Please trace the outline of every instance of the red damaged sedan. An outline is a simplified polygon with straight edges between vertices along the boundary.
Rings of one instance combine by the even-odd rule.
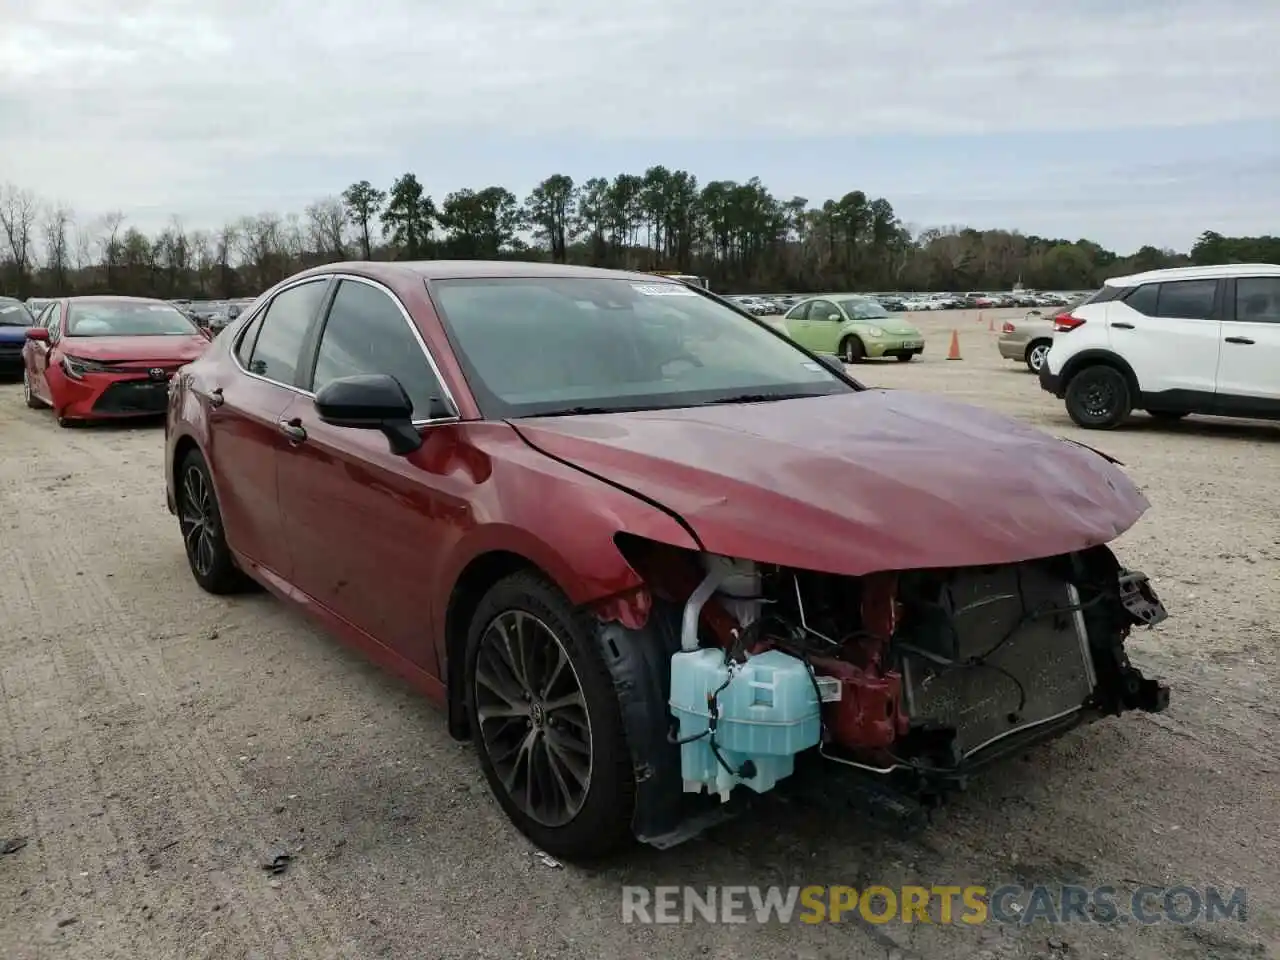
[[[152,299],[104,296],[85,296],[55,300],[42,311],[33,326],[27,329],[23,355],[24,398],[29,407],[52,407],[60,425],[67,426],[83,421],[158,415],[166,411],[169,380],[180,366],[200,356],[209,345],[208,337],[182,313],[166,302]]]
[[[1131,629],[1166,617],[1145,576],[1124,567],[1107,544],[1137,521],[1149,505],[1125,474],[1104,456],[993,413],[904,390],[872,390],[849,378],[835,358],[816,356],[706,291],[651,275],[522,262],[343,263],[305,271],[269,291],[175,379],[167,416],[167,492],[196,582],[224,594],[256,581],[404,677],[447,710],[451,733],[474,741],[481,767],[502,808],[543,849],[569,859],[604,855],[632,838],[667,846],[806,769],[875,777],[936,796],[987,762],[1103,715],[1165,709],[1169,690],[1131,665],[1124,648]]]

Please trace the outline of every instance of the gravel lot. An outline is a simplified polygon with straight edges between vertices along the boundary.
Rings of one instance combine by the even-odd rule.
[[[469,747],[449,740],[442,715],[265,595],[223,601],[201,593],[187,571],[175,521],[165,512],[159,426],[59,430],[48,412],[25,409],[18,384],[0,384],[0,838],[26,837],[25,847],[0,857],[0,955],[10,960],[41,958],[492,957],[641,958],[1056,957],[1218,960],[1275,956],[1280,939],[1280,751],[1276,747],[1280,552],[1280,425],[1198,419],[1165,426],[1138,414],[1127,428],[1108,434],[1078,432],[1022,366],[998,359],[987,313],[922,314],[929,352],[917,363],[865,363],[854,371],[868,383],[935,391],[1011,414],[1055,433],[1077,437],[1120,458],[1153,502],[1149,514],[1117,546],[1126,562],[1153,575],[1172,618],[1129,645],[1135,661],[1174,686],[1170,711],[1105,721],[993,770],[921,829],[855,806],[836,817],[822,806],[780,801],[667,853],[641,848],[627,863],[593,873],[543,864],[492,803]],[[1067,928],[921,925],[622,925],[620,884],[869,883],[1033,883],[1247,886],[1248,923]],[[275,877],[261,866],[281,846],[294,857],[286,872]],[[960,329],[964,360],[944,361],[951,328]]]

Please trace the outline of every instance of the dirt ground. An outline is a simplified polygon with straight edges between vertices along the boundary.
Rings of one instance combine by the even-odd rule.
[[[1128,564],[1152,574],[1172,619],[1129,645],[1135,662],[1173,685],[1169,712],[1106,720],[992,770],[923,827],[896,822],[857,804],[839,809],[779,801],[666,853],[642,847],[627,861],[595,872],[545,865],[491,801],[469,746],[450,741],[442,715],[266,595],[224,600],[202,594],[188,574],[175,522],[164,509],[160,426],[59,430],[48,412],[25,409],[18,384],[0,384],[0,838],[26,838],[26,845],[0,857],[0,955],[8,960],[59,958],[638,958],[1109,958],[1113,960],[1233,960],[1280,955],[1280,750],[1276,749],[1280,562],[1280,425],[1195,419],[1169,426],[1137,414],[1128,427],[1107,434],[1078,432],[1022,365],[999,359],[986,313],[922,315],[929,349],[917,363],[863,363],[854,372],[868,383],[940,392],[1087,442],[1119,457],[1153,503],[1148,515],[1116,547]],[[620,885],[1033,883],[1134,886],[1141,884],[1246,887],[1248,922],[1150,926],[934,925],[622,924]],[[262,866],[282,847],[293,860],[276,876]],[[951,329],[959,330],[963,360],[944,360]]]

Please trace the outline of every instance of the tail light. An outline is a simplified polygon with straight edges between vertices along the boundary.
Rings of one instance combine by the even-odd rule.
[[[1015,325],[1011,322],[1005,321],[1002,326],[1002,333],[1006,334],[1010,334],[1015,332]]]
[[[1070,332],[1086,322],[1082,319],[1075,317],[1070,312],[1064,312],[1054,318],[1053,323],[1054,331],[1060,333]]]

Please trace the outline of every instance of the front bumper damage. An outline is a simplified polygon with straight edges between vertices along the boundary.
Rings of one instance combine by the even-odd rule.
[[[1168,617],[1145,575],[1122,568],[1107,547],[1049,560],[1043,569],[1020,565],[956,571],[946,579],[955,626],[940,634],[937,622],[908,613],[879,624],[887,627],[882,659],[867,659],[877,610],[902,609],[901,600],[886,608],[868,584],[861,585],[865,622],[850,633],[846,650],[805,659],[826,692],[843,683],[843,701],[821,703],[822,735],[815,748],[802,752],[800,768],[825,778],[853,774],[907,798],[935,804],[986,766],[1094,720],[1132,710],[1159,712],[1168,707],[1169,689],[1131,665],[1124,642],[1133,627],[1155,625]],[[622,712],[637,786],[633,831],[640,840],[659,847],[671,846],[734,814],[771,786],[754,786],[745,774],[726,803],[712,790],[691,792],[687,769],[682,770],[680,727],[671,710],[673,658],[679,659],[690,591],[657,591],[648,621],[638,630],[603,621],[597,632],[600,651],[612,675]],[[1017,630],[995,626],[1012,615],[1010,578],[1018,578],[1018,603],[1046,614],[1029,619],[1024,608]],[[724,610],[711,610],[700,619],[701,643],[712,644]],[[894,579],[898,596],[923,588],[906,574]],[[798,777],[778,783],[781,791],[801,784]],[[825,627],[814,604],[809,624]],[[1067,602],[1052,599],[1056,589],[1066,590]]]

